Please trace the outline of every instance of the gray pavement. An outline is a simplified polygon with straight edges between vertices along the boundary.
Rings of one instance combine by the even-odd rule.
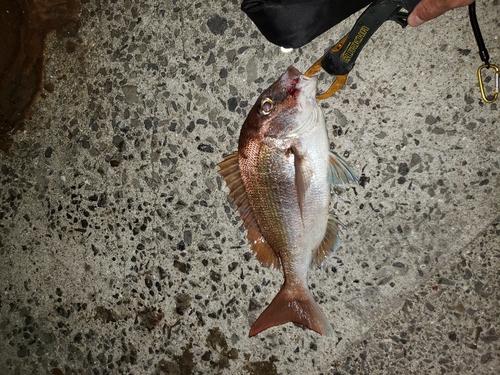
[[[275,327],[249,339],[248,328],[281,287],[282,273],[264,268],[252,257],[239,217],[215,165],[236,148],[240,127],[257,96],[291,64],[303,72],[332,44],[348,31],[356,18],[351,18],[304,47],[285,54],[265,40],[239,8],[239,2],[125,1],[83,0],[81,29],[75,38],[48,37],[44,83],[53,84],[53,92],[44,92],[26,123],[26,132],[17,135],[9,155],[0,155],[0,374],[61,374],[496,374],[500,372],[499,307],[500,207],[500,103],[482,103],[475,74],[480,62],[466,9],[457,9],[417,29],[403,28],[385,23],[362,53],[344,89],[322,103],[332,146],[364,177],[364,186],[335,187],[332,207],[346,227],[340,249],[309,274],[310,289],[335,328],[336,339],[328,339],[293,324]],[[479,21],[493,62],[500,64],[499,20],[500,6],[498,0],[477,2]]]

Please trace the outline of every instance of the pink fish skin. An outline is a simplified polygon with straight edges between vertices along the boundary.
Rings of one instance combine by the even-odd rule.
[[[339,242],[339,222],[335,216],[329,213],[331,194],[330,184],[357,182],[359,178],[349,165],[338,155],[329,151],[329,143],[323,114],[316,101],[316,77],[307,78],[291,66],[281,77],[261,94],[247,116],[240,134],[238,151],[228,155],[219,165],[219,172],[224,178],[230,190],[229,195],[237,206],[247,232],[247,237],[254,253],[263,266],[283,269],[284,282],[279,292],[251,327],[249,335],[253,336],[271,327],[290,322],[298,323],[323,335],[333,336],[334,332],[327,318],[313,298],[307,283],[307,275],[310,267],[321,263],[329,253],[335,250]]]

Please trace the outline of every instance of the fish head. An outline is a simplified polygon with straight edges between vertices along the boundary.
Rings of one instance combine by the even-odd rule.
[[[243,125],[240,136],[240,148],[244,146],[249,139],[261,139],[266,137],[284,139],[290,139],[298,136],[303,132],[308,130],[306,127],[315,121],[310,121],[320,110],[316,102],[316,89],[317,81],[316,77],[307,77],[303,75],[291,65],[282,76],[261,94],[250,111]]]

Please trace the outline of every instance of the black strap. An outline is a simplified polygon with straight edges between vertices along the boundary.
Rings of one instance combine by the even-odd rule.
[[[483,39],[477,19],[475,1],[468,6],[469,11],[469,15],[470,21],[474,34],[479,49],[479,53],[481,60],[489,67],[490,66],[489,59],[490,58]]]
[[[357,20],[354,26],[349,33],[346,40],[341,48],[337,50],[333,48],[324,57],[321,62],[321,67],[331,75],[347,75],[352,69],[358,56],[362,49],[368,42],[371,37],[378,29],[382,24],[388,20],[393,20],[403,27],[407,27],[407,18],[409,14],[415,7],[419,0],[376,0],[369,6]],[[404,6],[405,11],[401,10]]]

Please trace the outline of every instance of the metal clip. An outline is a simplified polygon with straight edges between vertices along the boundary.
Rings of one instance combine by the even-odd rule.
[[[481,95],[484,102],[488,103],[492,103],[496,101],[499,95],[499,82],[500,70],[496,65],[490,64],[485,64],[481,66],[480,66],[477,71],[477,75],[479,83]],[[495,89],[493,93],[492,99],[489,99],[486,94],[483,82],[483,78],[482,71],[484,69],[490,69],[490,68],[494,70],[495,72]]]

